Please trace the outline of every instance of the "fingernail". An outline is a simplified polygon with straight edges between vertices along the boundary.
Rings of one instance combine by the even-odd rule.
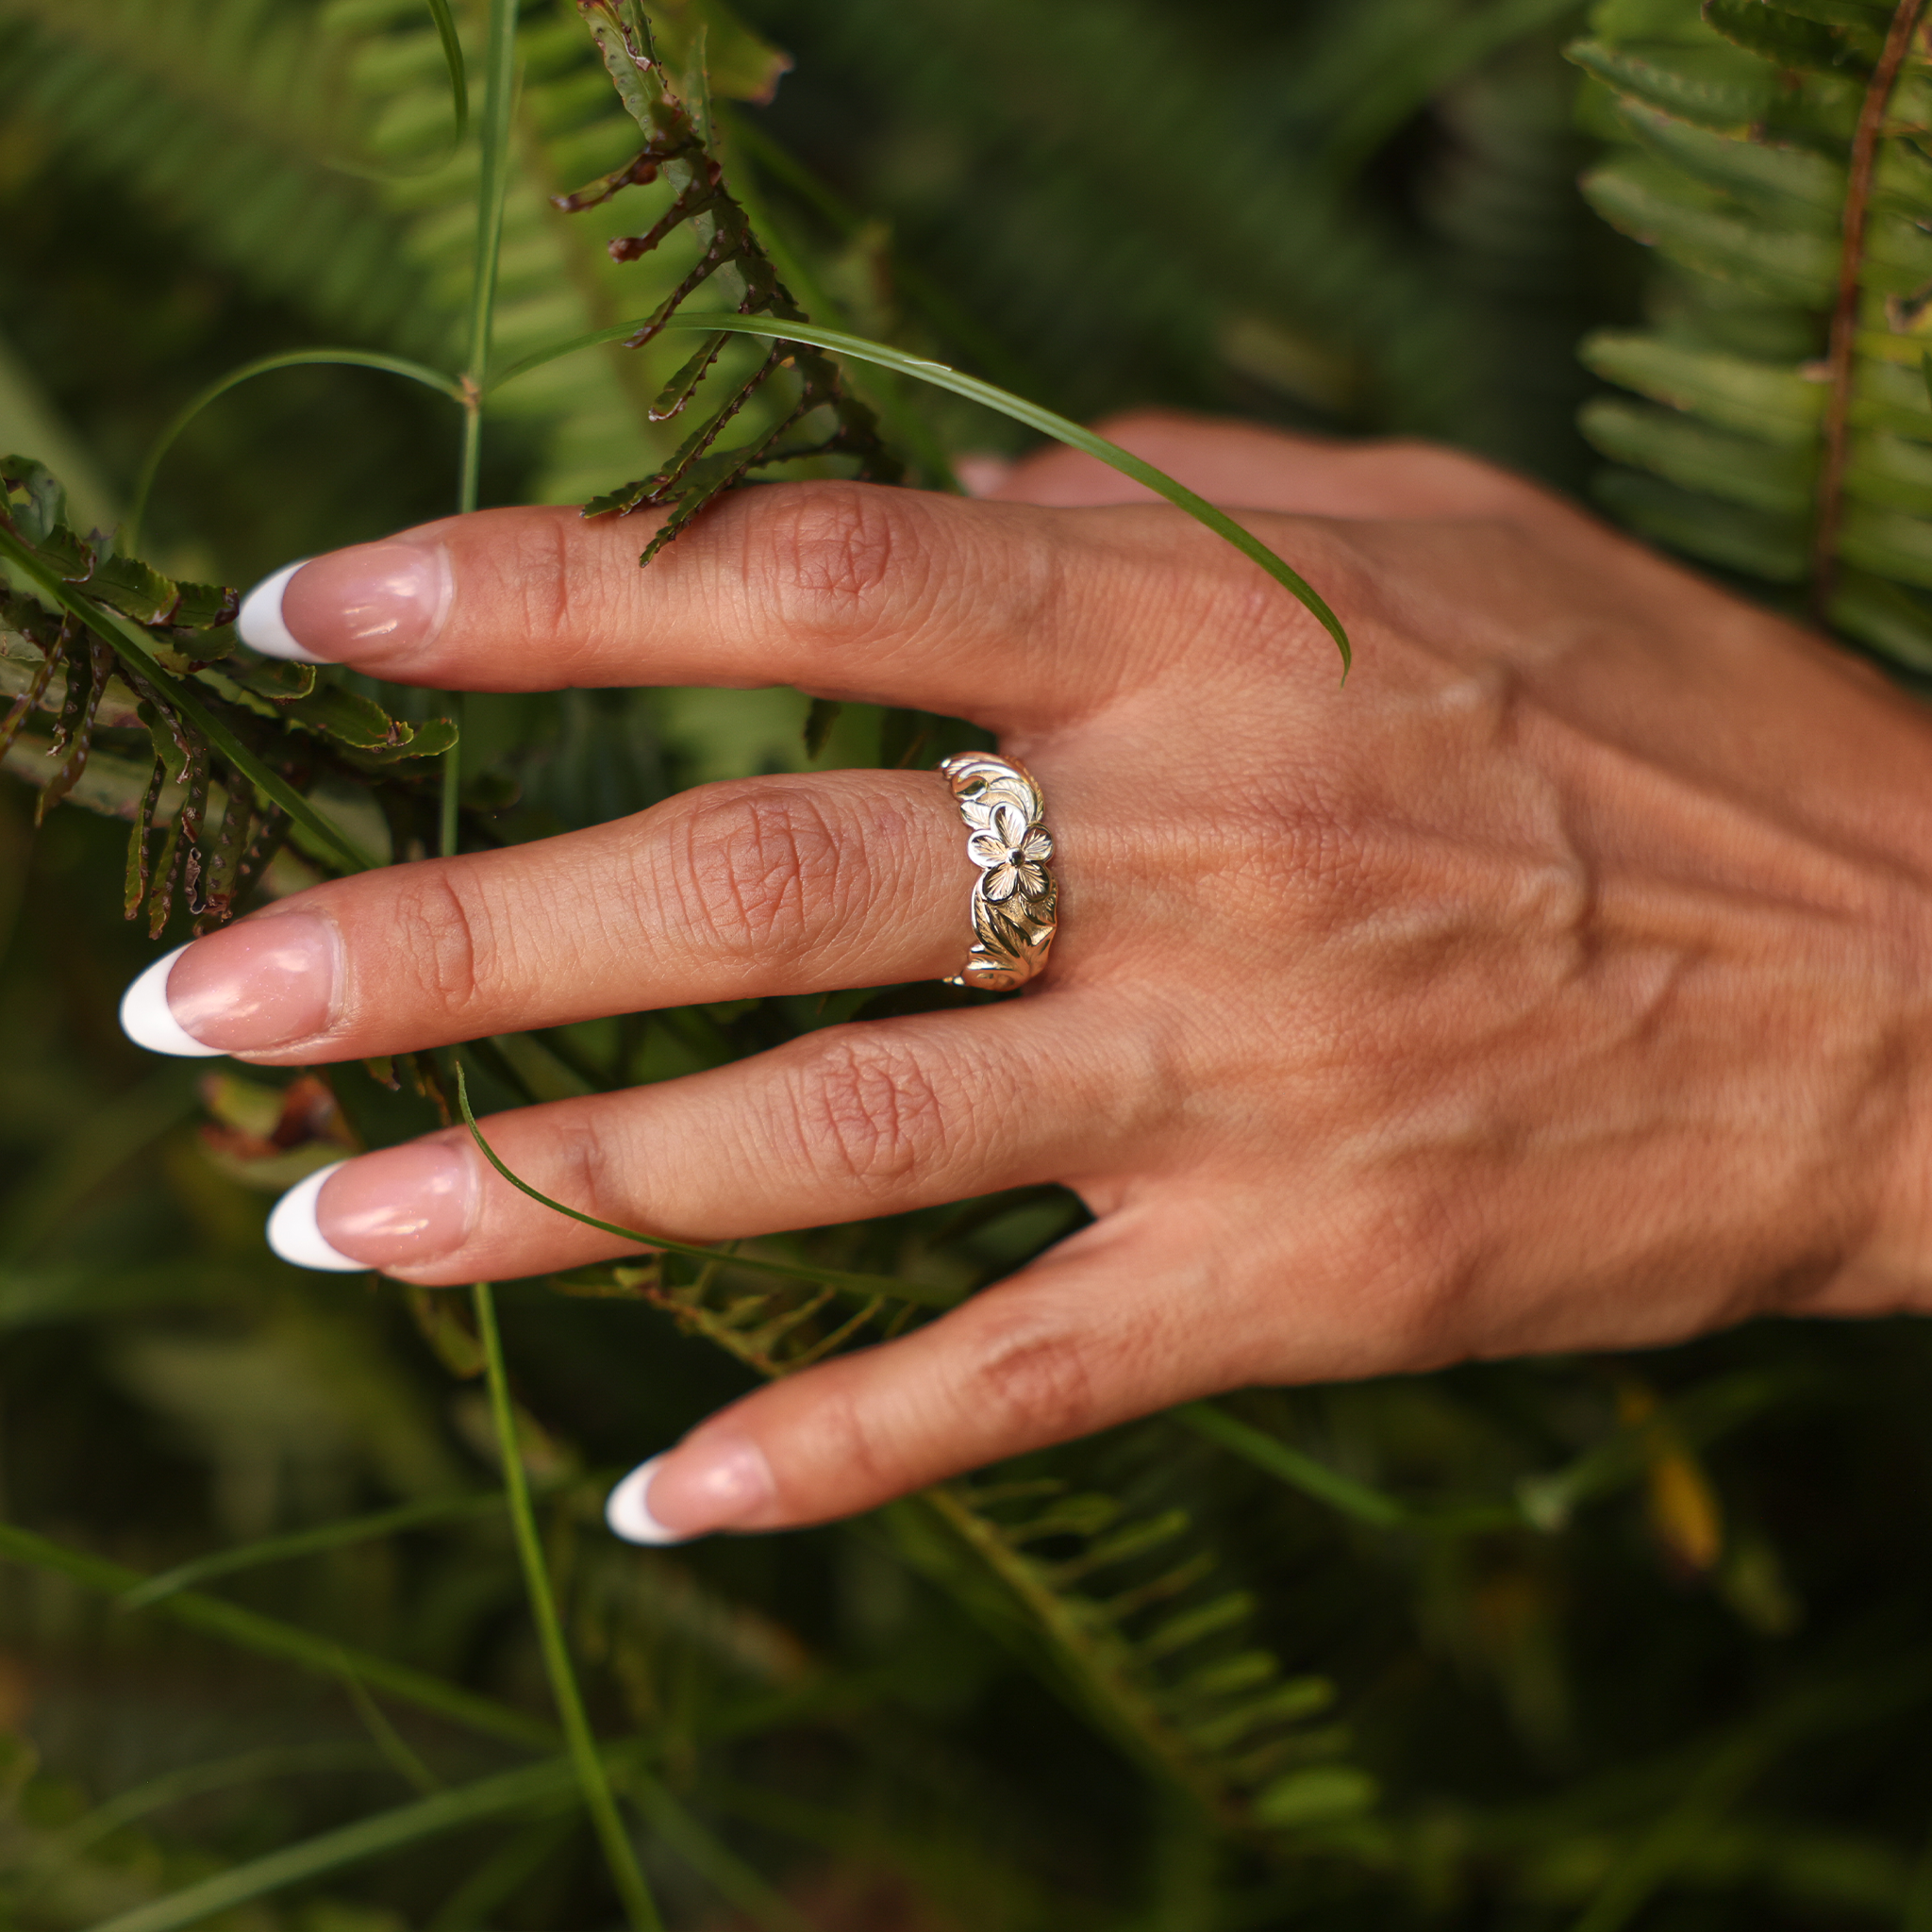
[[[404,1267],[430,1262],[459,1247],[468,1236],[475,1197],[474,1166],[463,1151],[445,1141],[420,1141],[376,1152],[311,1175],[283,1197],[269,1219],[269,1243],[283,1258],[302,1267],[341,1270]]]
[[[607,1500],[606,1518],[608,1525],[618,1537],[635,1543],[659,1546],[679,1542],[685,1539],[658,1521],[648,1506],[648,1491],[663,1456],[648,1459],[625,1477],[610,1492]]]
[[[354,659],[364,666],[408,651],[428,640],[441,627],[454,591],[447,552],[441,546],[384,541],[355,546],[284,567],[250,591],[237,620],[242,640],[265,654],[308,664]]]
[[[152,1052],[179,1057],[217,1057],[225,1049],[198,1040],[182,1027],[171,1008],[166,993],[174,967],[191,948],[184,944],[153,962],[125,989],[119,1009],[120,1024],[126,1036],[138,1045]]]
[[[337,1272],[365,1272],[368,1264],[338,1252],[322,1235],[317,1223],[316,1199],[325,1184],[349,1163],[339,1161],[308,1176],[281,1197],[271,1212],[265,1230],[271,1251],[291,1264],[314,1270]]]
[[[776,1494],[768,1461],[758,1445],[741,1438],[692,1442],[644,1462],[612,1491],[607,1505],[607,1521],[615,1533],[632,1541],[659,1544],[681,1541],[744,1523],[765,1510]]]
[[[150,966],[128,988],[121,1004],[121,1025],[132,1040],[152,1051],[188,1057],[261,1051],[299,1041],[325,1030],[330,1019],[337,974],[338,935],[329,922],[308,913],[288,912],[243,921],[176,950]]]
[[[289,631],[282,609],[284,592],[291,579],[309,559],[303,558],[285,566],[258,583],[243,597],[236,620],[236,628],[242,641],[263,655],[302,663],[314,664],[326,661],[305,649]]]

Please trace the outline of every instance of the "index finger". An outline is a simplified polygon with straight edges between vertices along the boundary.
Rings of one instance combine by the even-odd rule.
[[[1049,511],[854,484],[827,482],[758,487],[721,502],[642,569],[637,561],[648,526],[558,508],[504,508],[442,520],[387,541],[338,552],[277,574],[252,591],[240,619],[243,639],[272,655],[340,662],[382,678],[443,688],[503,691],[647,684],[794,685],[816,694],[911,706],[974,719],[995,729],[1046,724],[1091,709],[1135,673],[1141,637],[1172,634],[1184,606],[1198,625],[1204,582],[1229,575],[1218,540],[1164,508]],[[1284,594],[1283,625],[1307,622]],[[1123,608],[1153,624],[1123,624]]]

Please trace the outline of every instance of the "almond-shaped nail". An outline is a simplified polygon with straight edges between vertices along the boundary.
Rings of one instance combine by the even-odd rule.
[[[429,1263],[460,1247],[468,1237],[476,1198],[475,1165],[463,1149],[443,1141],[420,1141],[366,1155],[309,1177],[285,1195],[270,1218],[269,1236],[274,1251],[297,1265],[324,1269],[395,1269]]]
[[[367,1155],[341,1168],[316,1198],[317,1226],[330,1245],[373,1266],[388,1268],[430,1262],[461,1247],[468,1237],[476,1203],[476,1163],[467,1149],[444,1141],[417,1141]]]
[[[365,668],[379,668],[430,640],[441,627],[454,591],[448,554],[441,546],[387,541],[355,546],[284,567],[250,591],[237,620],[242,639],[266,655],[309,663],[353,660]]]
[[[607,1506],[607,1520],[613,1531],[630,1541],[648,1543],[676,1542],[745,1524],[762,1513],[775,1498],[775,1488],[765,1454],[749,1439],[725,1437],[708,1441],[701,1438],[641,1464],[612,1491]]]
[[[126,1037],[148,1051],[177,1057],[216,1057],[225,1050],[197,1039],[183,1028],[170,1008],[167,991],[174,968],[191,947],[185,944],[150,964],[125,990],[119,1008],[119,1021]]]
[[[309,913],[288,912],[249,919],[179,949],[153,964],[130,985],[121,1004],[122,1025],[130,1038],[150,1050],[185,1057],[266,1051],[303,1041],[325,1030],[331,1018],[338,973],[339,938],[331,923]]]
[[[255,586],[242,599],[236,620],[236,628],[242,641],[263,655],[300,663],[316,664],[326,660],[307,650],[289,631],[283,613],[283,596],[290,581],[309,560],[302,558],[284,566]]]
[[[678,1543],[686,1539],[658,1522],[650,1509],[648,1493],[657,1470],[664,1459],[661,1456],[648,1459],[619,1482],[607,1498],[606,1524],[621,1539],[639,1544],[660,1546]]]
[[[266,1230],[268,1244],[275,1255],[292,1265],[319,1271],[339,1272],[366,1272],[368,1264],[339,1252],[323,1237],[318,1227],[315,1202],[323,1187],[348,1163],[339,1162],[313,1173],[283,1195],[270,1213]]]

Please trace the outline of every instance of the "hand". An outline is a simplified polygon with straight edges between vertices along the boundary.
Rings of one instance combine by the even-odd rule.
[[[637,526],[532,508],[450,520],[310,562],[286,583],[286,632],[314,656],[432,688],[774,683],[974,719],[1041,778],[1058,850],[1062,927],[1046,974],[1016,1002],[829,1028],[747,1061],[630,1092],[531,1108],[486,1123],[503,1158],[541,1190],[602,1218],[704,1243],[882,1214],[1049,1179],[1074,1189],[1096,1219],[1020,1274],[910,1336],[771,1385],[709,1419],[628,1490],[628,1533],[667,1538],[836,1518],[973,1466],[1232,1386],[1369,1376],[1504,1354],[1657,1345],[1759,1313],[1869,1314],[1926,1305],[1932,1117],[1926,1092],[1932,723],[1850,658],[1678,570],[1518,479],[1424,446],[1330,447],[1239,427],[1141,416],[1112,433],[1243,518],[1322,590],[1351,629],[1357,664],[1343,687],[1330,641],[1282,591],[1224,543],[1084,458],[1038,457],[980,503],[829,483],[738,493],[641,572]],[[629,820],[528,846],[326,883],[187,948],[164,979],[168,1008],[195,1042],[271,1065],[373,1056],[625,1010],[918,979],[958,969],[973,874],[956,806],[937,774],[856,771],[704,786]],[[620,1251],[504,1186],[458,1131],[350,1161],[315,1198],[318,1232],[339,1255],[425,1285],[529,1274]]]

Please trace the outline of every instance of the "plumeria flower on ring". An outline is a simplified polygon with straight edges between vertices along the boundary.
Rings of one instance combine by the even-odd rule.
[[[1042,864],[1053,857],[1053,840],[1043,827],[1029,824],[1027,815],[1012,803],[1001,803],[993,808],[990,828],[973,833],[968,842],[969,854],[983,870],[982,890],[987,899],[998,904],[1010,898],[1017,890],[1024,898],[1039,898],[1048,891],[1048,879]]]

